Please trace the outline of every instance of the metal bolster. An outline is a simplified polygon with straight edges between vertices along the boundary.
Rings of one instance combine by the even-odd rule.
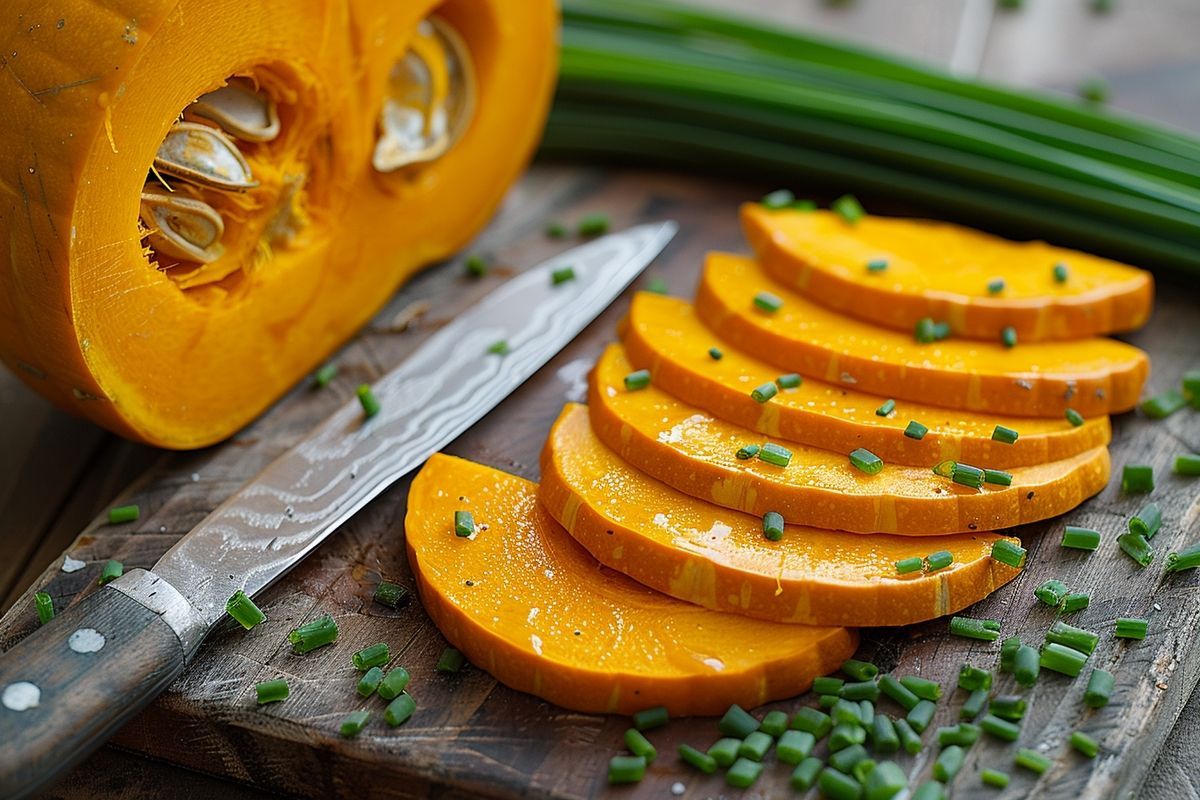
[[[185,661],[190,662],[209,629],[209,624],[202,614],[174,587],[160,576],[151,571],[135,568],[108,584],[109,588],[119,591],[158,615],[172,630],[178,638],[184,653]]]

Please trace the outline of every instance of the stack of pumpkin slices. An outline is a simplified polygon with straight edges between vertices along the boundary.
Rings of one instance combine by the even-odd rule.
[[[942,616],[974,604],[1019,573],[1020,559],[993,557],[994,544],[1020,542],[992,531],[1063,514],[1103,488],[1109,476],[1109,417],[1134,406],[1149,368],[1144,352],[1101,335],[1139,326],[1151,311],[1152,281],[1140,270],[1040,243],[1013,243],[948,224],[746,206],[742,221],[758,258],[710,253],[694,304],[649,292],[635,296],[618,344],[608,346],[591,375],[588,406],[566,405],[543,448],[541,485],[446,455],[433,458],[413,482],[406,525],[409,552],[425,606],[448,639],[501,681],[571,709],[626,713],[661,704],[675,714],[705,714],[799,694],[854,652],[857,627],[905,625]]]

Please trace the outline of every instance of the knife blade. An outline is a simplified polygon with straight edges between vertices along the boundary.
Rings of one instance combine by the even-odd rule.
[[[479,420],[557,353],[617,297],[671,240],[678,227],[670,221],[642,225],[592,241],[520,273],[428,338],[407,360],[372,385],[381,410],[367,419],[357,400],[351,401],[235,493],[164,554],[151,570],[135,569],[84,598],[0,656],[0,798],[25,797],[92,751],[180,674],[207,634],[225,615],[225,602],[239,589],[253,596],[282,576],[363,506]],[[574,278],[556,283],[552,272],[570,265]],[[489,346],[502,339],[510,346],[507,354],[489,353]]]

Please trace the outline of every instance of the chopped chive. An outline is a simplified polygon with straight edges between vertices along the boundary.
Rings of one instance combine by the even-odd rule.
[[[748,788],[758,779],[762,772],[763,764],[744,758],[738,758],[726,773],[726,783],[736,788]]]
[[[487,347],[487,353],[495,355],[508,355],[511,351],[510,346],[506,340],[498,340]]]
[[[581,218],[578,223],[577,230],[578,235],[584,237],[591,237],[601,235],[607,233],[610,227],[610,222],[608,216],[602,213],[590,213]]]
[[[680,744],[677,751],[681,760],[698,770],[704,774],[711,774],[715,773],[717,766],[715,759],[710,755],[697,749],[691,745],[685,744]]]
[[[940,699],[942,695],[942,687],[936,682],[917,676],[905,676],[900,679],[901,684],[919,698],[931,701],[936,701]]]
[[[623,739],[627,748],[633,755],[642,757],[648,762],[652,762],[657,756],[657,750],[653,745],[640,731],[635,728],[630,728],[625,731]]]
[[[1019,725],[989,713],[980,720],[979,726],[990,735],[1008,742],[1016,741],[1020,733]]]
[[[981,689],[990,689],[993,678],[992,672],[964,663],[960,667],[958,678],[958,687],[967,691],[973,691]]]
[[[841,664],[841,671],[855,680],[860,681],[867,681],[875,678],[879,673],[878,666],[872,663],[855,659],[848,659]]]
[[[1070,593],[1064,597],[1061,609],[1062,613],[1072,613],[1088,608],[1090,601],[1090,596],[1084,593]]]
[[[488,262],[481,256],[476,254],[472,254],[465,259],[464,264],[465,270],[470,277],[478,278],[486,275],[489,270]]]
[[[379,666],[386,663],[390,658],[390,652],[387,643],[381,642],[366,647],[352,655],[352,662],[355,668],[361,671],[367,670],[374,666]]]
[[[928,432],[928,427],[919,422],[913,420],[909,422],[904,431],[904,436],[917,440],[921,440]]]
[[[796,199],[794,193],[787,189],[780,189],[771,192],[764,196],[760,202],[765,208],[772,210],[787,209]]]
[[[934,320],[929,317],[925,317],[918,320],[914,328],[914,339],[919,343],[930,343],[936,340],[936,328]]]
[[[936,711],[936,705],[931,701],[923,698],[915,707],[908,712],[905,718],[909,726],[919,733],[923,733],[928,727],[931,722]]]
[[[1065,410],[1065,417],[1073,427],[1079,427],[1085,424],[1085,419],[1080,413],[1073,409],[1069,408]]]
[[[1052,274],[1053,278],[1056,283],[1064,283],[1068,280],[1069,274],[1068,268],[1066,264],[1061,262],[1055,264],[1052,270]]]
[[[50,595],[43,591],[37,591],[34,596],[34,603],[38,618],[41,625],[48,623],[55,615],[53,601]]]
[[[908,754],[914,755],[920,752],[924,748],[919,734],[913,728],[907,720],[903,718],[899,718],[894,721],[894,725],[902,747]]]
[[[1009,326],[1002,329],[1001,334],[1001,342],[1005,348],[1012,348],[1016,346],[1018,338],[1016,330],[1013,326]]]
[[[1115,676],[1109,671],[1099,668],[1094,668],[1090,675],[1084,696],[1085,704],[1092,708],[1100,708],[1108,705],[1115,683]]]
[[[840,696],[843,698],[851,700],[868,700],[873,701],[879,697],[880,690],[874,679],[864,681],[844,683]]]
[[[999,632],[985,624],[989,621],[959,616],[955,616],[950,619],[949,630],[951,634],[984,641],[994,641],[999,638]]]
[[[894,411],[896,404],[895,399],[888,399],[879,407],[875,411],[876,416],[885,417],[889,416]]]
[[[859,701],[859,709],[862,726],[869,730],[871,727],[876,714],[874,706],[874,701],[869,699],[863,699]]]
[[[1185,397],[1194,408],[1200,408],[1200,370],[1188,370],[1183,376],[1181,383]]]
[[[574,280],[576,276],[574,269],[570,265],[552,270],[551,277],[551,283],[555,286]]]
[[[866,268],[868,272],[877,273],[883,272],[887,270],[889,263],[886,259],[874,259],[866,263]]]
[[[776,383],[780,388],[787,389],[793,389],[799,387],[802,383],[802,377],[796,373],[790,373],[781,375],[776,379]]]
[[[819,676],[814,679],[812,687],[812,691],[819,695],[838,695],[845,683],[842,679],[828,676]]]
[[[1019,721],[1023,719],[1028,705],[1026,699],[1018,695],[998,695],[989,702],[988,710],[989,714],[1010,721]]]
[[[980,774],[981,782],[985,785],[1002,789],[1007,787],[1010,781],[1010,777],[1006,772],[988,768],[982,770]]]
[[[790,462],[792,455],[791,451],[775,443],[767,443],[762,446],[757,455],[759,459],[776,466],[783,467],[787,467]]]
[[[1188,476],[1195,476],[1200,475],[1200,454],[1180,454],[1175,457],[1173,469],[1176,474]]]
[[[1130,618],[1117,618],[1116,623],[1115,634],[1116,638],[1135,639],[1141,640],[1145,638],[1148,630],[1148,621],[1144,619]]]
[[[366,710],[359,710],[346,716],[341,723],[339,730],[340,735],[347,738],[352,738],[358,736],[367,723],[370,717],[370,711]]]
[[[323,388],[328,386],[334,379],[338,373],[338,364],[330,362],[320,367],[314,372],[312,380],[314,388]]]
[[[991,550],[991,558],[1014,568],[1021,568],[1027,555],[1026,549],[1007,539],[1000,539],[993,543]]]
[[[866,777],[864,796],[869,800],[878,800],[882,798],[892,798],[904,790],[907,784],[907,773],[895,763],[890,761],[883,761],[874,767]]]
[[[767,313],[773,314],[779,311],[783,305],[782,299],[772,293],[765,291],[759,291],[752,300],[756,308]]]
[[[861,728],[863,721],[860,707],[857,702],[843,698],[839,696],[839,700],[834,705],[831,710],[831,715],[836,725],[834,731],[831,736],[837,731],[837,725],[848,724],[852,726]]]
[[[928,567],[928,571],[932,572],[947,568],[953,563],[953,555],[948,551],[943,550],[929,554],[926,558],[926,563]]]
[[[1085,756],[1089,758],[1095,758],[1099,751],[1099,743],[1092,737],[1081,731],[1075,731],[1070,736],[1069,741],[1072,747]]]
[[[238,590],[226,601],[226,612],[246,629],[250,629],[266,620],[266,616],[249,597],[242,590]]]
[[[752,732],[742,741],[738,751],[739,757],[748,758],[754,761],[762,761],[766,754],[774,744],[773,738],[768,734],[760,730]]]
[[[750,444],[739,448],[735,455],[740,460],[747,460],[752,458],[759,453],[760,449],[759,445],[754,444]]]
[[[381,409],[381,405],[374,395],[370,386],[366,384],[362,384],[357,387],[356,394],[363,410],[364,418],[368,419],[374,417]]]
[[[607,780],[610,785],[630,784],[640,782],[645,776],[647,762],[645,758],[636,755],[628,756],[619,755],[610,758]]]
[[[1067,525],[1064,530],[1061,546],[1067,548],[1091,551],[1097,550],[1102,536],[1097,530]]]
[[[948,338],[951,333],[951,327],[949,323],[944,321],[936,322],[933,327],[933,333],[935,340],[940,341]]]
[[[440,673],[447,674],[458,673],[467,661],[463,653],[454,647],[446,647],[440,655],[438,660],[435,665],[435,670]]]
[[[472,512],[461,510],[454,511],[454,530],[456,536],[464,538],[472,536],[477,530]]]
[[[865,731],[860,727],[853,725],[845,724],[835,727],[830,736],[829,743],[830,753],[829,764],[840,771],[849,772],[857,762],[868,756],[863,744],[865,740]]]
[[[392,608],[397,608],[407,600],[409,594],[406,588],[398,584],[386,581],[382,581],[378,584],[372,598],[377,602],[385,606]]]
[[[992,440],[998,441],[1007,444],[1012,444],[1016,442],[1019,436],[1018,431],[998,424],[995,427],[991,436]]]
[[[1034,594],[1037,599],[1046,605],[1054,608],[1058,607],[1069,590],[1064,582],[1054,579],[1049,579],[1035,589]]]
[[[1162,521],[1160,508],[1156,502],[1147,502],[1128,523],[1128,528],[1131,533],[1138,534],[1149,540],[1158,532]]]
[[[779,710],[772,710],[767,713],[760,724],[759,730],[769,735],[774,738],[779,738],[788,726],[788,716],[786,712]]]
[[[1013,674],[1016,682],[1020,685],[1027,688],[1035,684],[1040,673],[1040,655],[1036,649],[1027,645],[1020,645],[1014,655]]]
[[[560,239],[566,237],[568,233],[566,226],[558,222],[551,221],[545,226],[544,231],[547,238],[556,239]]]
[[[937,780],[945,783],[953,779],[961,769],[965,758],[965,752],[961,746],[951,745],[942,750],[934,764],[932,776]]]
[[[260,682],[255,685],[257,704],[261,705],[264,704],[278,702],[287,698],[290,693],[289,685],[286,679],[275,679],[263,682]]]
[[[985,474],[983,470],[973,466],[960,463],[956,463],[953,470],[951,477],[952,482],[972,488],[981,489],[984,481]]]
[[[1196,544],[1177,552],[1168,553],[1166,566],[1164,571],[1168,574],[1186,570],[1193,569],[1200,566],[1200,544]]]
[[[923,567],[923,559],[918,556],[912,556],[895,562],[895,566],[898,574],[909,574],[915,572],[921,571]]]
[[[1011,473],[1002,470],[984,469],[984,482],[990,484],[1008,486],[1012,484],[1013,477]]]
[[[875,715],[872,724],[872,746],[876,753],[887,754],[898,752],[900,746],[900,741],[893,720],[886,714],[880,713]]]
[[[140,517],[140,509],[138,505],[134,504],[130,504],[113,508],[108,511],[108,520],[109,524],[118,524],[135,521]]]
[[[759,728],[760,722],[737,704],[732,704],[718,723],[719,731],[728,736],[734,736],[741,740]]]
[[[401,693],[386,706],[384,714],[385,723],[391,727],[397,727],[410,719],[416,708],[415,702],[409,693]]]
[[[986,286],[988,294],[993,295],[1001,293],[1005,287],[1005,282],[1003,278],[996,278],[989,281]]]
[[[1182,392],[1177,389],[1170,389],[1160,394],[1147,399],[1140,404],[1140,408],[1145,415],[1152,419],[1163,419],[1175,413],[1186,405],[1187,401]]]
[[[968,747],[978,740],[981,731],[980,727],[967,721],[951,726],[945,726],[938,728],[936,736],[939,747],[946,747],[952,745]]]
[[[851,194],[846,194],[836,199],[830,206],[831,210],[838,214],[845,221],[851,224],[855,224],[861,220],[865,215],[865,211],[855,196]]]
[[[103,567],[96,583],[102,586],[122,576],[124,571],[123,564],[116,560],[109,560]]]
[[[723,351],[718,348],[714,346],[708,350],[708,354],[712,360],[717,361],[721,360],[723,357]]]
[[[823,709],[831,710],[841,698],[836,695],[827,695],[823,694],[818,696],[818,706]]]
[[[1021,645],[1020,638],[1016,636],[1012,636],[1003,640],[1000,650],[1000,670],[1007,672],[1011,672],[1014,667],[1016,653]]]
[[[821,797],[831,800],[855,800],[862,797],[862,787],[858,780],[851,775],[842,773],[835,768],[826,768],[821,771],[816,785]]]
[[[1021,767],[1041,775],[1052,765],[1052,761],[1048,758],[1028,748],[1019,748],[1014,758],[1014,765]]]
[[[289,633],[288,638],[294,652],[298,654],[303,654],[333,642],[338,637],[338,628],[336,623],[330,615],[325,615],[300,626]]]
[[[1078,676],[1088,658],[1087,654],[1066,646],[1052,642],[1044,645],[1040,655],[1040,666],[1073,678]]]
[[[1144,465],[1125,465],[1123,469],[1121,487],[1123,492],[1151,492],[1154,488],[1154,479],[1152,466]]]
[[[359,695],[365,698],[370,696],[376,692],[384,677],[384,672],[380,667],[376,666],[366,671],[359,680],[356,686],[356,690]]]
[[[884,465],[882,459],[870,451],[863,448],[858,448],[850,453],[849,458],[851,464],[859,470],[870,475],[876,475],[882,471]]]
[[[778,388],[775,382],[771,381],[763,384],[749,392],[752,399],[759,403],[765,403],[775,396],[778,392]]]
[[[1118,536],[1118,544],[1121,550],[1125,553],[1142,567],[1148,566],[1153,560],[1154,552],[1145,538],[1139,534],[1127,533]]]
[[[627,374],[624,378],[624,384],[627,391],[634,391],[646,388],[651,383],[651,375],[648,369],[642,369]]]
[[[920,698],[905,686],[891,674],[885,674],[879,677],[879,687],[882,693],[890,698],[907,711],[916,706]]]
[[[632,721],[634,728],[640,731],[646,731],[655,729],[663,726],[667,724],[669,720],[669,714],[668,709],[661,705],[641,710],[632,715]]]
[[[1099,635],[1090,631],[1070,625],[1060,620],[1055,620],[1045,637],[1046,641],[1056,643],[1090,655],[1095,649],[1099,641]]]
[[[790,729],[811,733],[818,740],[822,739],[832,728],[832,720],[828,715],[814,708],[804,706],[793,717],[790,723]]]
[[[809,756],[798,764],[790,777],[790,784],[793,789],[803,792],[809,790],[816,781],[824,763],[818,758]]]
[[[967,699],[960,708],[959,718],[962,720],[968,721],[976,719],[982,711],[988,700],[988,690],[982,688],[971,691]]]
[[[713,758],[717,765],[723,768],[727,768],[735,762],[737,758],[737,753],[741,743],[741,738],[727,737],[720,739],[716,742],[708,749],[707,754]]]
[[[818,208],[816,201],[809,199],[797,199],[789,205],[789,209],[802,212],[810,212],[814,211]]]
[[[665,295],[669,294],[669,287],[666,281],[660,277],[654,277],[647,282],[644,288],[645,291],[661,295]]]
[[[387,672],[378,686],[378,693],[381,698],[388,701],[395,699],[407,688],[411,677],[408,671],[403,667],[395,667]]]

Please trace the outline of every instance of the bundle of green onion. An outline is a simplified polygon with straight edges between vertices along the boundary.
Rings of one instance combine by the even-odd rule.
[[[851,46],[653,0],[565,0],[561,78],[542,152],[547,155],[596,158],[724,172],[900,200],[1002,233],[1045,237],[1140,264],[1200,272],[1200,139],[1077,103],[1003,89]]]

